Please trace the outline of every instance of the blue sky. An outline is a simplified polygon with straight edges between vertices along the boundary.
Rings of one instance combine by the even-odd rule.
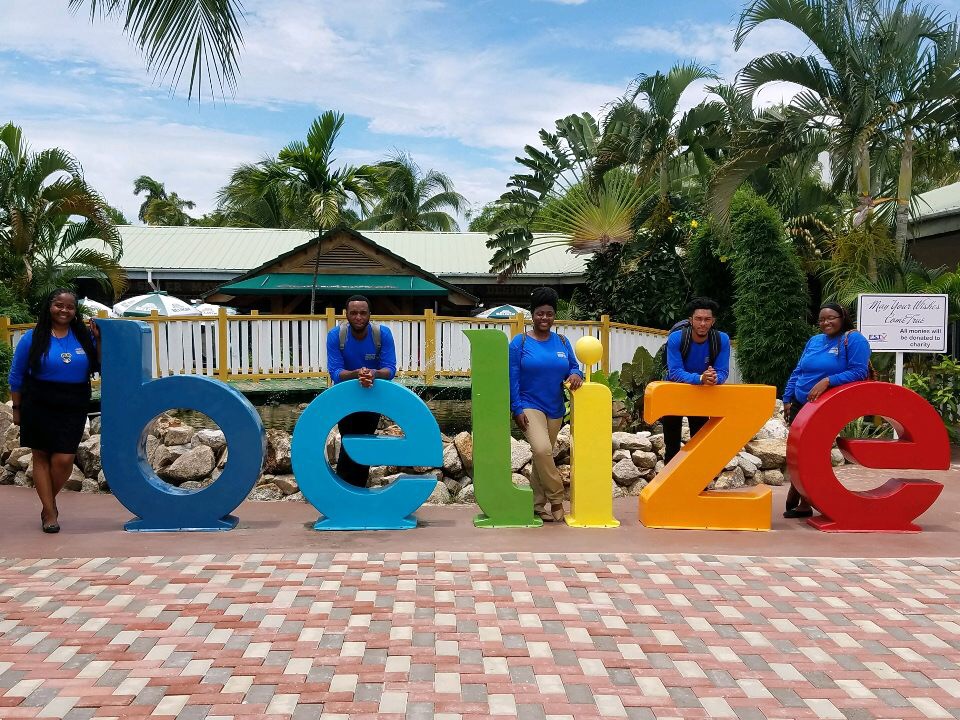
[[[772,50],[805,51],[804,38],[787,26],[769,22],[754,33],[741,53],[734,53],[730,38],[742,4],[741,0],[419,0],[247,0],[238,89],[233,97],[203,100],[199,107],[147,73],[139,56],[112,21],[90,25],[85,14],[70,15],[66,0],[4,0],[0,24],[0,120],[20,124],[33,148],[63,146],[79,159],[90,182],[133,220],[140,202],[132,193],[133,179],[147,173],[198,204],[194,215],[214,209],[216,193],[236,165],[276,153],[287,142],[304,137],[311,120],[326,109],[337,109],[348,117],[336,152],[340,162],[373,162],[397,150],[408,152],[423,169],[434,168],[451,174],[460,192],[478,206],[499,196],[525,143],[536,143],[538,130],[570,112],[599,114],[638,74],[666,70],[677,61],[699,60],[730,80],[748,59]],[[790,96],[790,87],[768,88],[760,103]],[[701,85],[684,96],[683,105],[692,106],[705,95]],[[940,6],[957,11],[960,0],[949,0]]]

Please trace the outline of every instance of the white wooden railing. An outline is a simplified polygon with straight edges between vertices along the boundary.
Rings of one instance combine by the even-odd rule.
[[[177,317],[152,316],[141,319],[150,326],[154,344],[153,377],[181,374],[200,374],[227,380],[311,377],[327,377],[326,337],[329,330],[345,318],[329,310],[323,315],[233,315]],[[390,329],[395,339],[398,375],[419,377],[430,386],[438,376],[468,376],[470,372],[470,347],[464,329],[498,328],[510,337],[524,331],[524,317],[518,316],[509,320],[496,320],[437,316],[428,310],[423,316],[382,316],[373,318]],[[583,336],[591,335],[601,340],[605,349],[601,369],[614,370],[631,361],[638,345],[655,354],[666,340],[667,331],[610,322],[606,315],[598,321],[557,321],[556,329],[574,343]],[[7,319],[0,317],[0,340],[15,345],[31,325],[11,325]],[[741,381],[732,357],[730,381]]]

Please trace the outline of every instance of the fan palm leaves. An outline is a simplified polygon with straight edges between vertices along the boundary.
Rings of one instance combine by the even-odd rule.
[[[498,203],[509,210],[499,216],[510,224],[499,228],[486,245],[495,251],[491,261],[491,269],[502,277],[523,270],[531,254],[554,245],[567,244],[573,252],[593,252],[612,243],[625,243],[633,238],[632,224],[639,208],[656,190],[656,184],[638,182],[636,175],[626,170],[618,170],[591,181],[600,139],[600,126],[592,115],[584,113],[563,118],[556,122],[556,133],[540,130],[541,148],[525,146],[525,155],[516,159],[524,170],[512,176]],[[535,244],[535,234],[541,235]]]
[[[359,223],[358,228],[367,229],[422,231],[459,231],[459,224],[446,210],[459,213],[465,210],[468,204],[466,199],[455,191],[454,183],[446,174],[433,170],[423,173],[418,166],[408,155],[398,154],[388,160],[380,163],[379,167],[384,171],[383,187],[371,213]]]
[[[240,23],[242,8],[240,0],[69,0],[69,7],[75,11],[89,4],[90,20],[119,18],[123,23],[124,32],[145,56],[147,68],[158,77],[168,81],[175,90],[187,74],[189,78],[189,97],[200,96],[205,85],[213,96],[215,85],[233,91],[236,86],[238,52],[242,42]]]
[[[19,127],[9,124],[0,127],[0,243],[4,255],[13,263],[16,276],[9,280],[18,287],[23,298],[37,293],[34,285],[38,262],[47,270],[63,260],[63,253],[48,256],[45,249],[62,241],[58,236],[72,231],[68,219],[77,217],[87,238],[95,238],[103,244],[106,256],[118,261],[122,251],[122,241],[111,221],[109,205],[83,179],[79,163],[67,152],[58,148],[45,149],[35,153],[30,151]],[[116,274],[110,277],[116,282],[114,289],[122,289],[122,277]],[[64,251],[75,246],[61,246]]]
[[[163,183],[149,176],[141,175],[134,181],[134,194],[138,195],[142,192],[146,193],[145,199],[139,208],[138,215],[140,220],[150,225],[182,226],[191,224],[192,219],[184,210],[196,207],[193,201],[183,199],[175,192],[167,192]]]

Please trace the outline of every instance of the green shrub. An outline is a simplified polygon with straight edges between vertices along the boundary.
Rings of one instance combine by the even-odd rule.
[[[904,386],[918,393],[935,408],[952,434],[956,437],[956,429],[960,419],[960,363],[945,355],[938,364],[932,366],[926,374],[907,373],[904,378]]]
[[[736,298],[734,305],[737,333],[736,357],[738,366],[745,382],[774,385],[781,394],[810,334],[810,327],[806,321],[808,298],[806,278],[794,249],[787,239],[780,214],[764,200],[749,190],[740,190],[735,196],[731,206],[731,224],[733,248],[733,268]]]
[[[8,377],[13,357],[13,347],[6,342],[0,341],[0,402],[6,402],[9,398],[9,392]]]
[[[708,224],[703,224],[693,233],[687,245],[686,262],[692,295],[709,297],[717,301],[720,306],[716,324],[717,329],[726,332],[732,337],[736,336],[736,323],[733,309],[734,301],[734,284],[730,249],[724,250],[711,232]]]

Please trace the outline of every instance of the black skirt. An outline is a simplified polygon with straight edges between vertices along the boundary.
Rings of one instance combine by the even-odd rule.
[[[22,389],[20,413],[20,440],[21,446],[53,453],[75,454],[83,434],[91,397],[91,383],[67,383],[39,380],[27,375]]]

